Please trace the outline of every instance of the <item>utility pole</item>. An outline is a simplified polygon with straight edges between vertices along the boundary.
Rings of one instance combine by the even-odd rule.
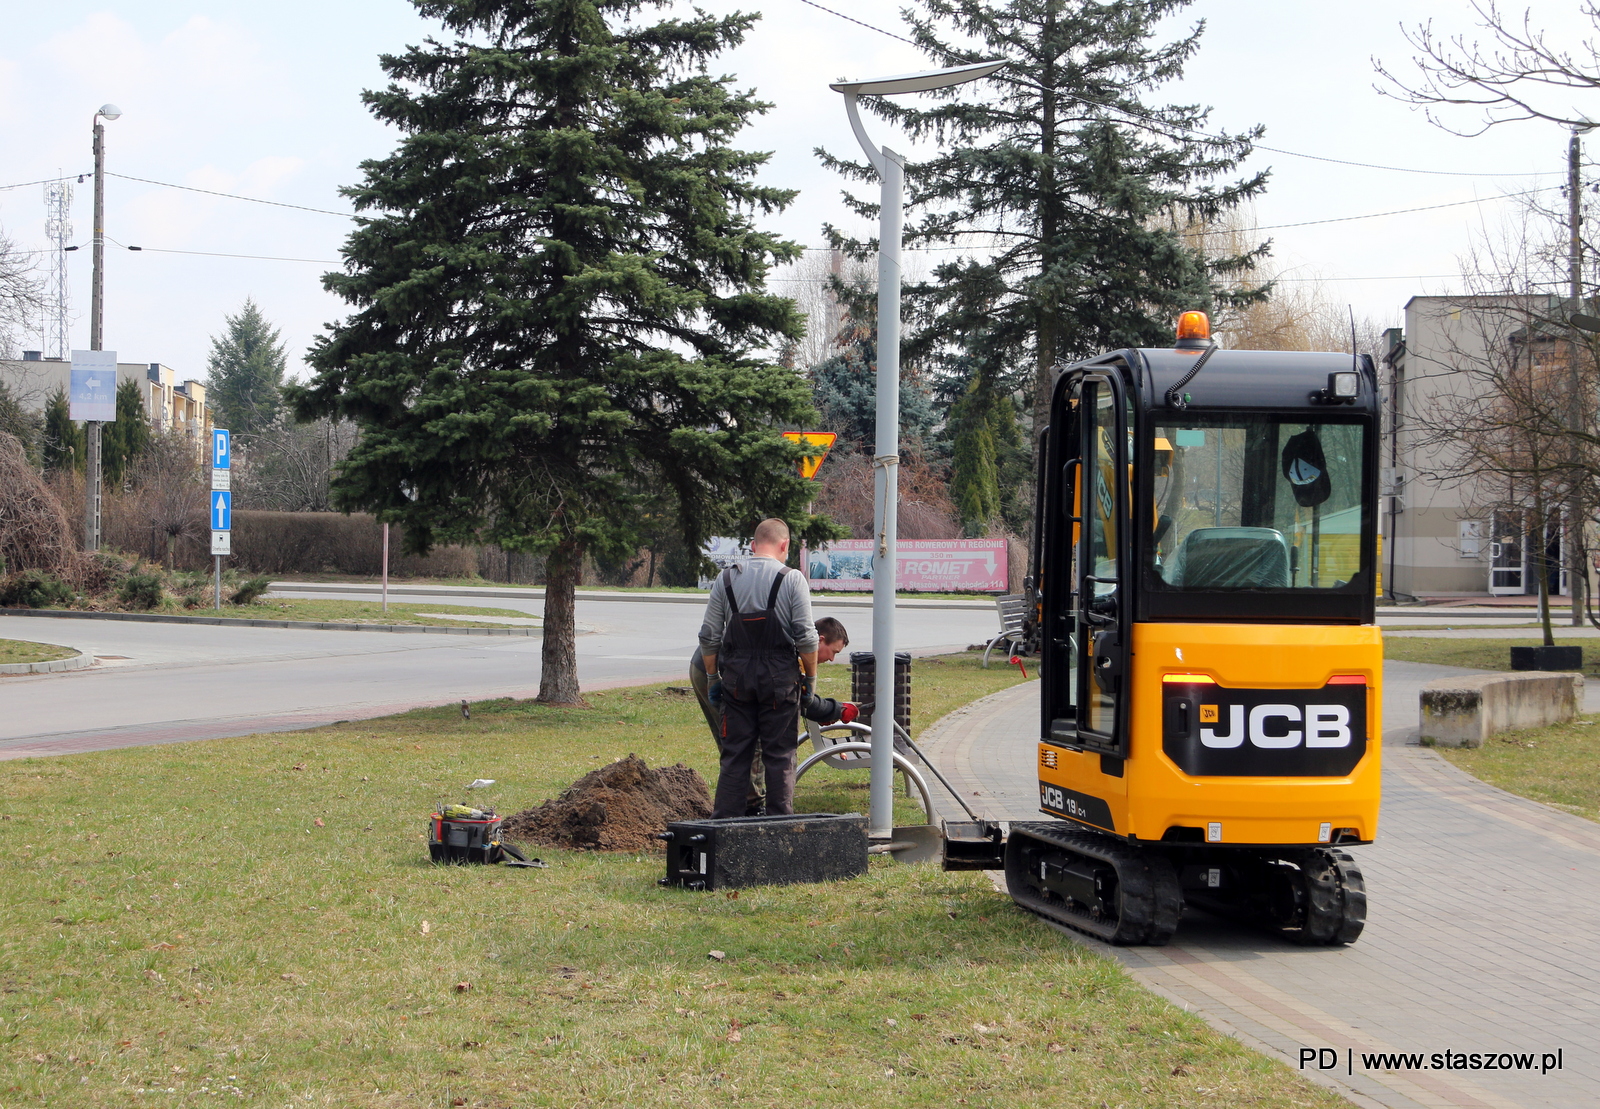
[[[1568,149],[1569,253],[1570,315],[1583,312],[1581,213],[1581,136],[1588,126],[1573,126]],[[1585,622],[1588,571],[1583,558],[1587,511],[1582,497],[1575,488],[1568,505],[1567,557],[1572,626],[1582,626]],[[1578,451],[1576,435],[1583,432],[1583,405],[1578,343],[1574,335],[1569,345],[1569,364],[1570,426],[1575,435],[1570,449]]]
[[[103,262],[105,237],[104,226],[104,129],[101,119],[116,120],[122,113],[113,105],[107,104],[95,113],[93,127],[94,178],[90,350],[103,351]],[[99,549],[101,537],[102,461],[102,422],[94,420],[86,421],[85,550],[93,553]]]

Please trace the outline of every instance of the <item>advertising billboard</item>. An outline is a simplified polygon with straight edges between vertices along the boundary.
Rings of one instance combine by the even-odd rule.
[[[1006,593],[1008,586],[1007,542],[1003,539],[976,539],[972,540],[900,540],[897,545],[896,588],[901,591]],[[874,542],[870,540],[841,540],[801,554],[813,591],[872,591],[872,570]]]

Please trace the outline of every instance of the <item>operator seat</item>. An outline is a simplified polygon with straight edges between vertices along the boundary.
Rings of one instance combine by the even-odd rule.
[[[1195,529],[1187,535],[1178,554],[1174,585],[1188,589],[1243,588],[1286,588],[1290,586],[1290,560],[1288,542],[1277,529],[1261,527],[1212,527]]]

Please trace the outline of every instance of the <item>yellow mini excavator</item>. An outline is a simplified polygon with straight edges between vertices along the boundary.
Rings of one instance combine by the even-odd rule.
[[[1049,429],[1041,443],[1035,560],[1043,687],[1038,769],[1041,810],[1055,820],[1011,824],[1004,854],[1011,897],[1036,913],[1117,944],[1162,944],[1173,934],[1185,904],[1261,923],[1305,944],[1352,943],[1364,927],[1365,895],[1361,874],[1344,848],[1374,840],[1379,812],[1381,635],[1375,624],[1378,398],[1372,360],[1350,354],[1219,350],[1203,313],[1182,316],[1175,349],[1123,349],[1066,368],[1055,381]]]

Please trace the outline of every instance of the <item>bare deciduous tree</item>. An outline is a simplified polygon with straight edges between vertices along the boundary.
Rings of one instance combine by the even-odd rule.
[[[177,543],[182,539],[196,537],[203,533],[206,520],[206,492],[202,479],[200,462],[192,439],[185,432],[170,430],[154,436],[134,464],[130,491],[124,495],[135,519],[166,540],[166,570],[174,570]]]
[[[14,358],[16,335],[33,325],[44,306],[42,283],[34,277],[34,264],[31,257],[18,252],[13,241],[0,231],[0,358]]]
[[[262,432],[239,436],[238,490],[241,507],[280,511],[331,511],[330,483],[336,465],[345,458],[356,443],[358,432],[354,423],[323,418],[304,424],[280,418]]]
[[[1373,65],[1385,80],[1378,91],[1426,109],[1430,122],[1457,135],[1477,135],[1498,124],[1536,119],[1572,126],[1587,126],[1591,121],[1570,94],[1600,92],[1600,49],[1593,38],[1582,40],[1574,50],[1550,43],[1545,31],[1534,28],[1531,11],[1524,11],[1520,19],[1503,12],[1493,0],[1471,0],[1477,26],[1489,36],[1487,47],[1461,33],[1436,32],[1432,21],[1405,29],[1406,38],[1417,53],[1412,60],[1419,72],[1417,79],[1403,78],[1376,58]],[[1480,124],[1464,128],[1438,113],[1438,108],[1478,108]],[[1600,29],[1600,4],[1587,0],[1577,9],[1580,16]]]
[[[1495,541],[1521,543],[1531,535],[1546,645],[1552,643],[1549,615],[1550,561],[1545,549],[1566,529],[1569,578],[1573,592],[1573,623],[1581,623],[1587,579],[1586,524],[1600,504],[1600,436],[1594,431],[1600,412],[1600,360],[1596,337],[1575,329],[1569,319],[1576,306],[1550,289],[1562,285],[1562,228],[1532,205],[1493,242],[1482,241],[1466,261],[1466,295],[1450,303],[1444,348],[1424,374],[1453,376],[1444,388],[1431,389],[1431,402],[1408,414],[1418,432],[1417,472],[1439,482],[1465,489],[1478,512],[1511,524],[1496,530]]]

